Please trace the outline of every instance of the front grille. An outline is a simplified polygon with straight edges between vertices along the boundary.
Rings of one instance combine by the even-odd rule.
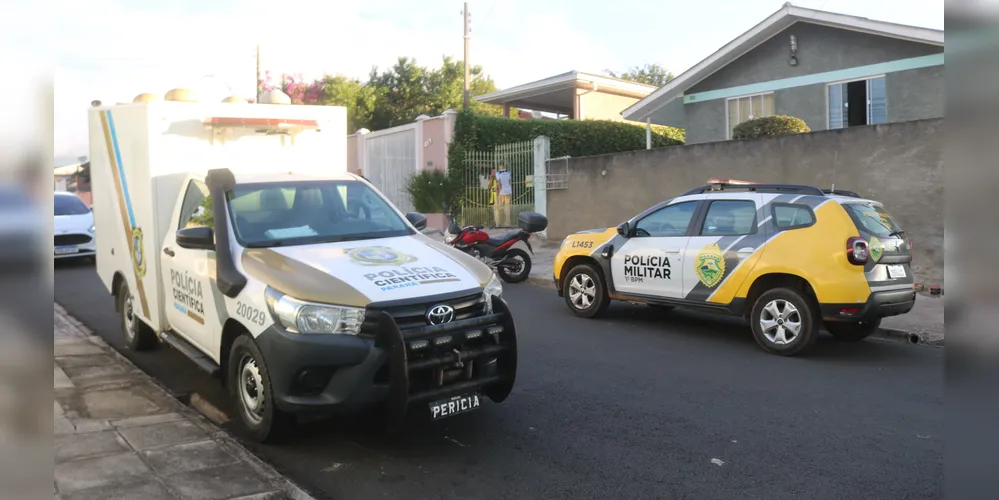
[[[92,240],[91,236],[83,234],[67,234],[63,235],[54,235],[54,245],[57,247],[71,245],[78,245],[88,243]]]
[[[373,338],[377,333],[377,319],[381,312],[388,312],[394,319],[401,331],[429,325],[426,319],[427,310],[431,307],[442,304],[450,305],[455,311],[453,322],[483,315],[485,311],[485,302],[484,295],[480,293],[457,298],[409,305],[382,308],[376,307],[369,307],[366,311],[365,319],[359,335]]]

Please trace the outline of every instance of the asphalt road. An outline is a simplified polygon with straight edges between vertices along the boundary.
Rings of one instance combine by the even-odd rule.
[[[630,304],[613,305],[606,320],[584,320],[573,317],[553,291],[514,284],[505,291],[519,327],[520,371],[513,395],[502,405],[487,404],[479,411],[435,422],[412,417],[404,434],[394,437],[359,419],[328,419],[305,424],[284,446],[247,446],[319,498],[346,499],[392,498],[543,499],[619,498],[721,499],[926,499],[942,497],[944,440],[943,349],[874,340],[846,346],[824,336],[809,357],[785,358],[762,353],[741,321],[682,312],[662,313]],[[112,305],[91,265],[56,263],[55,300],[120,350],[122,343]],[[124,353],[178,395],[197,393],[227,412],[229,407],[219,386],[176,352],[164,347],[150,353]]]

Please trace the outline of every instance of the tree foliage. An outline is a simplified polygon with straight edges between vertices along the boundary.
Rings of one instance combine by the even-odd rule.
[[[277,82],[268,71],[259,86],[261,91],[279,88],[291,98],[293,104],[334,105],[347,107],[349,132],[364,128],[378,130],[413,122],[418,115],[436,116],[449,109],[460,110],[463,106],[464,72],[463,61],[444,56],[440,68],[432,69],[418,65],[415,59],[401,56],[392,67],[383,70],[373,67],[366,82],[340,75],[329,75],[310,81],[297,74]],[[480,65],[470,68],[470,93],[473,97],[498,90],[496,86]],[[470,105],[474,112],[484,115],[498,116],[502,114],[501,106],[483,104],[472,99]]]
[[[674,78],[674,75],[664,67],[654,63],[650,63],[640,67],[634,67],[626,71],[620,73],[607,69],[607,73],[613,77],[659,87],[663,85]]]

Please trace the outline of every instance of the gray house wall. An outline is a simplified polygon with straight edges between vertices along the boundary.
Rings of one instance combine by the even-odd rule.
[[[685,95],[794,77],[941,53],[945,48],[803,22],[798,22],[687,90]],[[944,117],[944,94],[943,67],[933,67],[886,74],[889,122]],[[678,98],[663,108],[653,119],[658,122],[686,128],[687,144],[722,141],[727,139],[725,98],[681,105],[683,110],[677,108],[682,99]],[[825,83],[774,91],[775,112],[802,118],[813,131],[827,130],[827,92]],[[798,66],[788,65],[791,34],[796,37]]]

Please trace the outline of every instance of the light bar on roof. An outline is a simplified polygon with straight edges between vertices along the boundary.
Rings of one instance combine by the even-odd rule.
[[[738,180],[726,178],[711,178],[708,180],[708,184],[717,184],[740,185],[749,185],[758,184],[755,182]]]

